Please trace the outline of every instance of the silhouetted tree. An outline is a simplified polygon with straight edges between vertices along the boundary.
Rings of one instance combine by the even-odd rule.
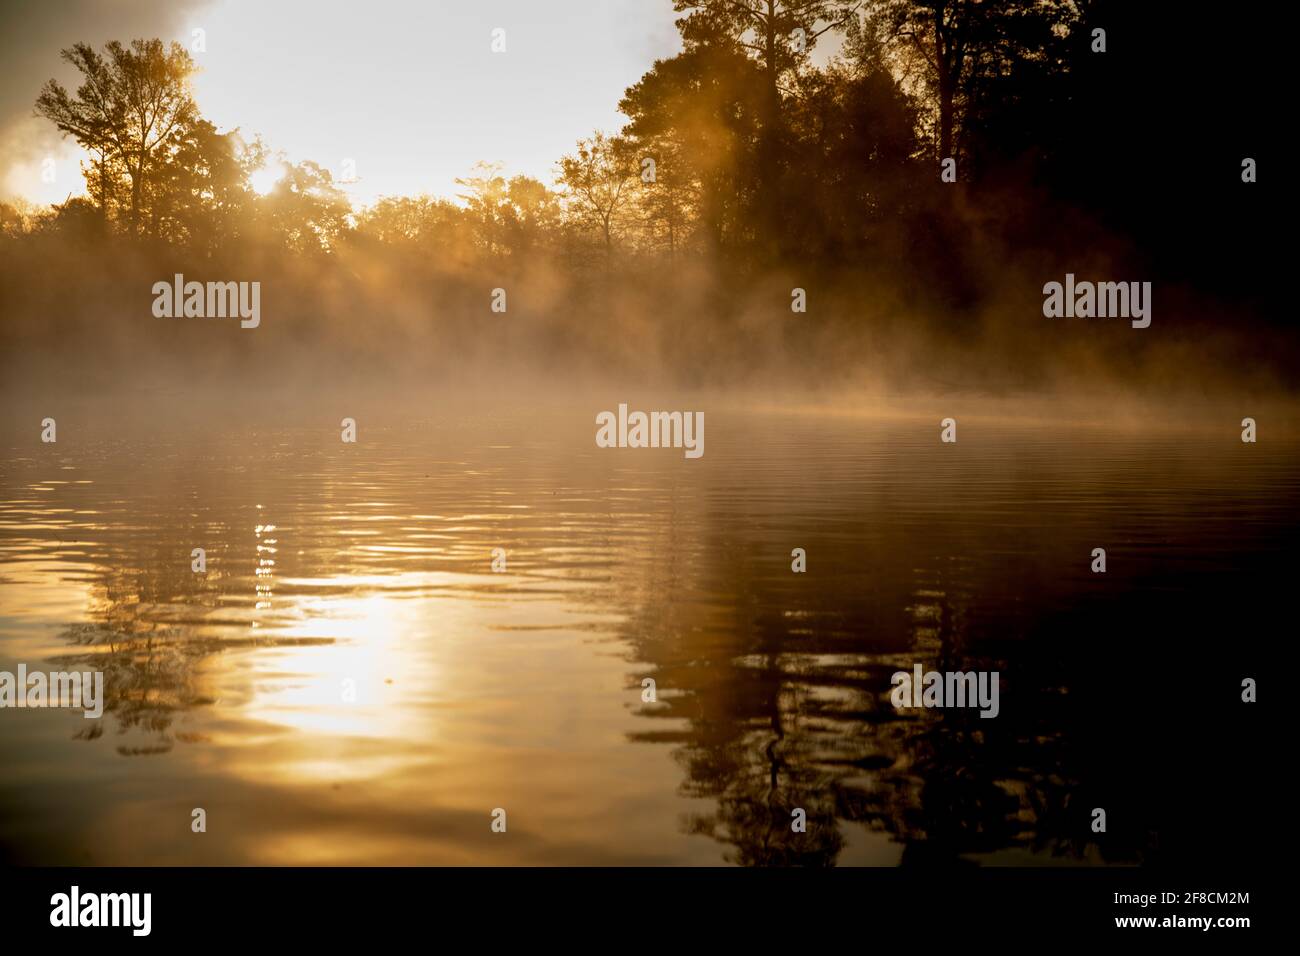
[[[598,230],[603,242],[607,262],[612,257],[616,232],[620,227],[631,200],[631,183],[637,176],[638,166],[628,143],[620,137],[610,137],[597,130],[592,136],[579,142],[575,153],[562,157],[559,163],[559,182],[565,191],[570,213],[577,222],[588,225]]]
[[[285,162],[285,173],[270,192],[262,198],[260,206],[262,221],[273,236],[291,250],[302,252],[327,252],[334,247],[348,225],[351,208],[349,199],[336,185],[329,170],[314,162],[307,161],[297,164]]]
[[[699,229],[710,250],[736,248],[753,235],[751,227],[760,89],[758,68],[731,39],[717,34],[707,42],[697,42],[673,58],[659,62],[627,91],[618,108],[630,119],[623,134],[633,144],[636,157],[650,156],[656,159],[657,177],[665,183],[665,190],[675,190],[677,209],[690,213],[689,233]]]
[[[728,37],[759,67],[758,126],[753,182],[757,199],[753,206],[760,226],[759,238],[769,245],[776,245],[791,202],[777,191],[788,162],[782,82],[804,64],[819,37],[845,23],[857,5],[849,0],[674,0],[674,10],[688,14],[677,22],[688,50],[701,43],[715,43],[719,35]]]
[[[105,46],[106,58],[82,43],[61,52],[64,59],[76,67],[86,79],[73,97],[53,79],[47,82],[36,102],[36,114],[49,119],[62,131],[74,137],[91,154],[98,186],[101,212],[105,215],[117,192],[113,183],[122,172],[128,181],[127,219],[133,233],[155,221],[147,208],[150,179],[169,153],[178,147],[179,133],[199,115],[188,85],[195,66],[188,52],[177,42],[166,48],[161,40],[133,40],[128,48],[115,40]]]
[[[1048,62],[1052,47],[1060,41],[1076,18],[1076,7],[1067,0],[867,0],[864,10],[871,30],[885,41],[900,76],[925,97],[935,116],[931,138],[937,158],[957,157],[963,152],[965,134],[978,122],[971,110],[989,116],[991,104],[1002,103],[992,98],[992,90],[999,97],[1016,96],[1042,89],[1054,77],[1039,68]],[[1059,69],[1059,60],[1049,61]]]

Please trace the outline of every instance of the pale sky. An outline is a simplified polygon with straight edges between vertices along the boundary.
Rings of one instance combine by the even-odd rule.
[[[3,1],[0,10],[0,60],[4,62],[5,91],[0,96],[0,194],[45,203],[83,192],[75,143],[58,139],[50,123],[30,117],[42,82],[53,77],[75,92],[78,74],[59,59],[58,50],[82,39],[99,49],[106,40],[156,36],[194,46],[193,29],[205,30],[206,52],[191,52],[201,69],[193,87],[201,110],[222,131],[237,127],[296,161],[312,159],[339,176],[346,158],[354,161],[358,182],[348,190],[360,204],[395,194],[455,195],[454,178],[467,174],[477,160],[502,161],[508,174],[525,173],[551,183],[555,161],[595,128],[616,131],[624,121],[616,106],[623,92],[658,59],[680,50],[671,0],[165,0],[67,0],[61,3]],[[506,52],[492,53],[492,30],[505,29]],[[42,162],[53,159],[54,183],[42,181]]]

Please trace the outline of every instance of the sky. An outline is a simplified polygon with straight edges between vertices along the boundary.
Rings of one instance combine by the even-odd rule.
[[[60,60],[58,51],[81,40],[99,48],[107,41],[158,36],[186,44],[200,68],[193,87],[201,112],[223,132],[238,127],[249,139],[256,135],[292,161],[315,160],[339,178],[356,170],[348,192],[363,205],[385,195],[456,195],[455,178],[468,174],[477,161],[502,162],[507,174],[524,173],[550,183],[556,161],[595,129],[618,130],[625,119],[616,110],[623,92],[659,58],[672,57],[680,48],[671,0],[209,0],[0,0],[0,197],[54,203],[84,192],[79,150],[47,121],[32,117],[32,106],[44,82],[54,77],[75,93],[79,74]],[[492,52],[493,30],[504,29],[505,52]]]

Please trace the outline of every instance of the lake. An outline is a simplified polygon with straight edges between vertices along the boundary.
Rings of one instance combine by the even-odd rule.
[[[178,413],[166,397],[128,425],[114,425],[110,406],[60,408],[57,444],[41,444],[36,417],[7,416],[0,487],[0,668],[102,670],[106,713],[95,722],[72,710],[0,710],[0,859],[19,864],[706,864],[910,865],[1029,863],[1080,865],[1213,857],[1266,832],[1241,778],[1269,755],[1263,718],[1240,698],[1243,677],[1264,678],[1275,646],[1294,631],[1289,572],[1300,502],[1297,445],[1284,439],[1242,444],[1236,415],[1166,426],[961,416],[956,444],[939,442],[939,406],[886,415],[757,410],[611,394],[598,399],[496,409],[373,406],[357,416],[358,443],[340,442],[341,406]],[[595,414],[628,400],[637,408],[703,408],[708,420],[706,453],[691,461],[680,450],[597,448]],[[894,708],[890,675],[914,667],[999,672],[1000,713]],[[206,833],[191,832],[193,809],[206,811]],[[807,571],[792,572],[792,549],[805,549]],[[1106,549],[1106,573],[1091,571],[1096,547]],[[205,549],[206,572],[192,571],[192,549]],[[807,832],[791,831],[793,809],[805,811]],[[1104,834],[1090,827],[1097,806],[1108,814]],[[505,810],[506,833],[492,831],[495,809]]]

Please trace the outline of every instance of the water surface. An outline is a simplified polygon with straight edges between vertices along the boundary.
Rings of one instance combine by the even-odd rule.
[[[706,454],[693,462],[674,450],[600,450],[593,443],[595,406],[576,404],[504,414],[405,414],[360,420],[361,442],[341,444],[332,408],[314,425],[216,415],[205,423],[114,432],[61,417],[58,444],[40,445],[36,428],[9,435],[0,481],[0,668],[102,669],[109,703],[102,722],[68,711],[0,710],[0,854],[11,862],[53,864],[674,864],[1125,863],[1224,850],[1232,833],[1207,836],[1193,824],[1206,800],[1239,830],[1244,803],[1223,802],[1233,782],[1212,768],[1251,744],[1238,686],[1269,658],[1300,491],[1294,445],[1242,445],[1234,428],[1176,430],[963,421],[957,445],[939,444],[937,420],[707,411]],[[912,667],[999,670],[1002,713],[896,711],[889,702],[889,674]],[[1092,807],[1107,807],[1108,833],[1090,832]],[[1107,574],[1090,572],[1092,548],[1107,548]],[[808,572],[791,573],[791,549],[807,550]],[[794,807],[807,811],[808,833],[790,832]],[[207,833],[190,832],[194,807],[207,810]],[[507,833],[490,832],[493,809],[507,810]],[[206,548],[207,573],[191,572],[194,547]],[[506,549],[506,572],[492,572],[492,549]],[[644,679],[655,681],[657,701],[642,701]]]

